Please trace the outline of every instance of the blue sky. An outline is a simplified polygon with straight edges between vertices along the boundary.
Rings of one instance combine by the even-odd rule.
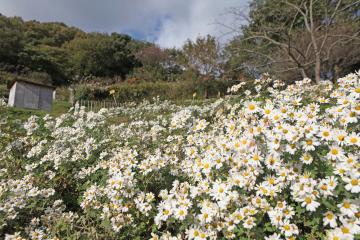
[[[20,16],[27,20],[35,19],[41,21],[58,21],[63,22],[69,25],[78,27],[86,31],[110,32],[117,32],[126,33],[138,39],[142,39],[154,42],[164,47],[180,47],[188,38],[193,40],[198,36],[209,34],[221,37],[226,30],[216,22],[232,25],[232,17],[226,14],[227,10],[232,7],[243,7],[247,5],[247,0],[0,0],[0,13],[9,16]],[[226,37],[221,39],[225,41]]]

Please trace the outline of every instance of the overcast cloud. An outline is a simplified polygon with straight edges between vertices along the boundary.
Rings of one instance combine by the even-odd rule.
[[[186,39],[190,39],[194,40],[199,35],[203,36],[209,34],[221,37],[226,30],[215,22],[221,22],[231,25],[231,17],[225,13],[231,7],[247,5],[247,0],[0,0],[0,13],[9,16],[20,16],[27,20],[35,19],[41,21],[60,21],[72,26],[78,27],[86,31],[110,32],[117,32],[126,33],[138,39],[142,39],[154,42],[163,47],[180,47]],[[221,39],[223,42],[226,37]]]

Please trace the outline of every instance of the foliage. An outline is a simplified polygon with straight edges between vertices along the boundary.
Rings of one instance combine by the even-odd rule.
[[[333,80],[350,72],[358,69],[360,63],[358,48],[360,43],[359,30],[359,16],[357,12],[360,3],[352,1],[333,1],[323,0],[319,1],[283,0],[253,0],[250,5],[248,16],[240,9],[234,9],[230,12],[236,18],[244,20],[240,25],[235,27],[241,30],[241,34],[235,37],[227,47],[229,54],[229,65],[231,69],[241,68],[245,69],[249,67],[255,68],[259,72],[270,72],[278,77],[292,81],[307,77],[313,78],[318,82],[320,78]]]
[[[236,239],[353,239],[359,236],[360,205],[358,199],[360,191],[359,172],[360,131],[359,127],[360,73],[340,78],[334,86],[331,82],[323,82],[314,86],[308,78],[289,86],[285,86],[266,77],[257,83],[253,92],[244,97],[232,96],[198,105],[181,106],[172,104],[168,101],[143,102],[139,104],[130,103],[114,109],[87,112],[77,107],[59,117],[43,116],[33,116],[24,122],[14,119],[11,114],[2,114],[9,109],[2,107],[0,127],[0,232],[2,238],[12,239]],[[260,90],[262,81],[268,81],[267,87]]]
[[[133,82],[136,81],[153,81],[151,82],[160,81],[174,81],[182,72],[181,68],[177,62],[177,58],[179,54],[179,51],[175,49],[163,49],[153,44],[149,44],[149,46],[144,47],[135,54],[135,58],[140,62],[142,66],[135,69],[131,76],[129,80]]]
[[[126,102],[133,101],[140,102],[144,99],[151,99],[158,96],[162,99],[169,99],[174,100],[189,99],[193,98],[193,94],[196,92],[197,98],[214,97],[218,96],[219,94],[224,95],[230,83],[223,81],[214,81],[210,83],[209,82],[189,80],[185,80],[177,82],[158,81],[152,82],[141,82],[136,84],[126,83],[128,82],[102,87],[95,87],[91,85],[78,85],[76,93],[76,98],[79,100],[91,100],[95,99],[102,100],[109,99],[110,101],[113,97],[109,95],[110,90],[116,91],[114,95],[118,103],[119,102]],[[207,96],[204,95],[205,89],[207,89]]]
[[[213,36],[208,35],[205,37],[199,37],[193,42],[189,40],[185,43],[182,49],[181,53],[179,57],[180,61],[183,65],[187,72],[194,72],[198,74],[198,80],[206,82],[209,86],[216,79],[221,78],[223,73],[221,64],[222,62],[221,50],[219,44]],[[208,98],[208,90],[209,89],[205,88],[204,95]]]
[[[134,58],[134,54],[143,44],[126,35],[114,33],[110,35],[97,33],[86,33],[76,28],[68,26],[62,23],[40,23],[36,21],[24,21],[18,17],[8,18],[0,14],[0,70],[19,75],[25,75],[34,71],[47,73],[51,77],[53,84],[58,85],[68,84],[73,81],[78,81],[82,78],[91,75],[111,77],[115,75],[119,75],[123,78],[132,71],[133,68],[139,64]]]
[[[66,49],[70,52],[72,52],[70,63],[74,74],[80,78],[90,75],[99,76],[106,76],[111,77],[115,75],[120,75],[123,79],[138,63],[135,59],[134,54],[138,46],[134,45],[133,41],[129,36],[113,33],[110,35],[95,33],[91,33],[82,38],[77,38],[71,41],[66,45]]]
[[[220,52],[220,48],[219,44],[213,36],[208,35],[205,37],[199,37],[193,42],[189,40],[184,44],[182,53],[180,57],[184,66],[190,69],[194,70],[207,77],[211,77],[213,78],[221,73],[220,66],[221,57]]]

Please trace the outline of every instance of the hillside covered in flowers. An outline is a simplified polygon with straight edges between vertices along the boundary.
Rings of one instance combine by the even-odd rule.
[[[238,85],[231,88],[231,92],[245,92],[241,95],[233,94],[216,101],[209,101],[196,105],[179,106],[167,101],[144,102],[138,105],[128,104],[116,109],[103,109],[95,113],[76,107],[60,117],[31,117],[24,123],[4,114],[0,124],[0,238],[17,239],[199,239],[359,239],[360,229],[360,124],[360,72],[340,78],[336,83],[324,82],[315,86],[308,78],[288,87],[265,76],[253,87]],[[6,107],[0,107],[1,112],[6,113]]]

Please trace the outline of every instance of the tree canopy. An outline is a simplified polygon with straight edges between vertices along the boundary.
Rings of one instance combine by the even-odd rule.
[[[322,79],[335,79],[360,68],[360,1],[346,0],[251,0],[248,11],[234,7],[229,12],[234,18],[242,20],[240,24],[226,27],[237,33],[228,43],[220,45],[214,36],[200,36],[194,40],[187,40],[180,49],[165,49],[153,43],[137,40],[125,34],[88,32],[58,22],[42,23],[35,21],[24,21],[19,17],[6,17],[0,14],[0,72],[6,72],[28,76],[47,76],[55,86],[94,79],[110,79],[136,81],[163,81],[228,79],[238,81],[247,76],[256,77],[261,73],[266,72],[290,82],[308,77],[318,81]]]
[[[353,65],[359,63],[359,53],[360,37],[359,33],[360,25],[358,10],[359,10],[360,2],[341,0],[334,1],[330,0],[255,0],[251,2],[248,16],[240,9],[233,9],[230,13],[248,22],[235,27],[242,32],[228,45],[228,49],[231,53],[231,60],[234,67],[249,65],[263,71],[267,71],[287,79],[298,79],[302,77],[311,77],[318,81],[322,78],[326,78],[330,76],[323,76],[330,72],[335,75],[336,69],[340,69],[342,75],[352,70]]]
[[[32,72],[40,72],[47,73],[52,80],[53,84],[58,85],[65,84],[70,82],[90,75],[111,77],[117,75],[123,78],[132,71],[132,69],[140,64],[135,58],[135,54],[144,43],[134,39],[127,35],[115,33],[110,34],[96,33],[86,33],[76,28],[68,26],[62,23],[42,23],[35,21],[24,21],[18,17],[6,17],[0,14],[0,70],[11,72],[18,74],[29,74]]]

